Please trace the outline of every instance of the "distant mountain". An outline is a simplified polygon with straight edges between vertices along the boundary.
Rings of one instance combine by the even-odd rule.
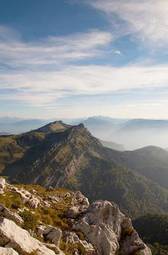
[[[36,119],[22,119],[16,118],[2,117],[4,118],[0,118],[0,132],[3,133],[17,134],[29,131],[30,130],[35,129],[42,125],[47,124],[48,121],[44,120]]]
[[[152,146],[147,146],[149,147],[142,148],[134,151],[130,151],[120,152],[108,150],[109,155],[109,159],[116,163],[133,170],[134,171],[135,171],[139,174],[144,176],[149,179],[150,179],[158,184],[163,187],[168,189],[168,151],[165,150],[161,148]]]
[[[98,116],[90,117],[86,119],[82,118],[76,119],[66,119],[63,121],[71,125],[77,125],[82,122],[85,126],[91,133],[95,137],[108,143],[121,144],[127,150],[134,150],[143,147],[152,145],[157,146],[164,148],[168,148],[168,120],[159,120],[137,119],[121,119],[106,117]],[[39,128],[41,126],[46,124],[53,120],[34,119],[30,119],[8,118],[0,118],[0,132],[4,132],[12,134],[17,134],[25,132]],[[107,144],[108,148],[111,144]]]
[[[94,116],[96,117],[91,117],[87,119],[82,122],[94,136],[102,140],[109,141],[113,141],[113,138],[112,133],[119,129],[127,120],[123,119],[118,119],[106,117],[98,116]]]
[[[0,136],[5,135],[9,135],[9,133],[5,132],[0,132]]]
[[[155,213],[157,212],[164,213],[168,212],[168,190],[153,182],[151,178],[147,178],[135,169],[129,169],[124,165],[122,165],[122,157],[123,153],[106,148],[100,143],[98,139],[94,138],[82,124],[74,126],[67,125],[60,121],[56,121],[40,128],[20,135],[6,136],[0,136],[0,166],[1,174],[7,176],[11,182],[22,183],[28,183],[41,184],[47,187],[51,186],[56,187],[66,187],[76,190],[80,190],[93,201],[96,199],[106,199],[117,202],[123,210],[131,216],[136,217],[151,212]],[[117,162],[117,156],[119,159]]]
[[[132,119],[134,120],[129,120],[124,123],[119,129],[115,130],[116,131],[111,133],[114,137],[114,141],[116,140],[115,139],[120,143],[124,144],[128,149],[134,149],[146,146],[152,145],[162,147],[164,148],[168,146],[168,121],[166,120],[156,120]]]
[[[123,144],[124,148],[131,150],[150,145],[159,146],[164,148],[168,147],[168,120],[159,120],[137,119],[118,119],[99,117],[91,117],[83,122],[90,132],[95,136],[102,140],[103,140],[120,144]]]

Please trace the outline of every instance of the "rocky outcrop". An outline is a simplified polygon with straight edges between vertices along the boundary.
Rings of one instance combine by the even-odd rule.
[[[10,248],[6,248],[0,247],[0,255],[19,255],[14,249]]]
[[[124,240],[121,241],[120,246],[120,254],[123,255],[137,254],[138,255],[151,255],[151,251],[150,250],[142,241],[139,237],[137,232],[134,230],[131,235],[127,235],[124,239]]]
[[[85,240],[81,240],[78,235],[74,232],[65,231],[63,234],[63,240],[64,240],[66,244],[71,244],[72,246],[72,244],[80,246],[84,252],[85,255],[96,255],[96,252],[92,244],[88,242]]]
[[[32,208],[36,209],[40,203],[40,198],[39,198],[36,196],[32,194],[28,191],[24,189],[18,189],[17,187],[11,186],[11,190],[15,192],[20,195],[21,198],[23,203],[26,204],[27,204]]]
[[[13,212],[4,206],[5,205],[0,204],[0,216],[3,217],[7,218],[8,219],[12,220],[18,224],[21,224],[19,225],[23,224],[23,219],[15,212]]]
[[[54,251],[53,251],[49,249],[42,243],[30,235],[29,232],[23,229],[17,225],[12,221],[1,217],[0,222],[0,245],[4,247],[8,247],[13,248],[20,254],[22,254],[36,252],[37,255],[55,255]],[[61,251],[59,255],[63,254]]]
[[[89,241],[97,249],[98,255],[115,255],[119,253],[123,255],[132,255],[136,253],[136,255],[151,255],[150,249],[147,247],[139,237],[137,233],[134,229],[131,223],[130,219],[120,212],[119,208],[114,204],[107,201],[97,201],[90,206],[85,214],[81,216],[80,220],[77,221],[74,225],[74,229],[82,232]]]
[[[87,198],[79,191],[78,191],[74,193],[71,204],[72,204],[72,205],[69,210],[67,216],[71,218],[74,218],[80,214],[84,212],[88,209],[89,205],[89,202]]]
[[[3,191],[0,195],[1,202],[0,207],[0,255],[27,255],[31,254],[42,255],[63,255],[68,253],[70,255],[82,255],[80,254],[90,255],[151,255],[151,251],[142,241],[132,225],[131,219],[127,217],[121,212],[116,204],[106,201],[96,201],[90,205],[88,200],[80,191],[74,192],[70,192],[66,190],[48,190],[37,187],[30,192],[32,186],[26,191],[26,187],[10,185],[6,183],[2,177],[0,186]],[[13,199],[20,196],[21,200],[17,207],[12,205]],[[10,209],[3,205],[9,205]]]

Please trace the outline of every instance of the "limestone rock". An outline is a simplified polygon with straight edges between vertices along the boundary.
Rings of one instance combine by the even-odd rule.
[[[121,226],[122,228],[122,236],[126,236],[125,237],[120,243],[120,254],[123,255],[137,254],[144,255],[151,255],[151,251],[150,250],[142,241],[139,237],[138,233],[135,230],[132,225],[131,219],[125,217],[123,221]]]
[[[49,241],[53,243],[57,246],[59,247],[61,238],[62,236],[62,230],[58,228],[54,227],[50,226],[52,227],[48,227],[44,230],[43,235],[46,241]]]
[[[58,247],[59,247],[61,238],[62,238],[62,230],[56,227],[44,225],[39,225],[37,228],[37,233],[39,236],[43,238],[47,241],[49,241],[54,244]]]
[[[82,246],[82,251],[83,249],[85,255],[92,255],[96,254],[95,251],[95,250],[92,244],[87,242],[86,240],[81,240],[75,232],[73,232],[65,231],[63,234],[63,238],[65,242],[65,243],[72,244],[76,244],[80,245],[81,248]]]
[[[8,219],[12,220],[18,224],[22,224],[23,222],[23,220],[17,213],[13,212],[4,206],[5,205],[0,204],[0,216],[2,216]]]
[[[28,204],[30,207],[35,209],[39,206],[40,202],[40,198],[39,198],[36,196],[32,194],[28,191],[24,189],[19,189],[16,187],[11,187],[12,191],[13,191],[20,195],[21,198],[24,204]]]
[[[42,238],[43,238],[43,235],[46,229],[46,225],[38,225],[36,229],[37,231],[37,235]]]
[[[55,195],[49,195],[48,198],[48,200],[52,202],[52,203],[56,203],[60,201],[61,200],[60,197],[59,197]]]
[[[55,255],[55,252],[50,249],[49,249],[42,243],[36,239],[31,236],[28,231],[25,230],[18,226],[12,221],[4,218],[0,218],[0,246],[2,246],[12,248],[16,250],[19,254],[23,254],[28,253],[35,252],[39,255]]]
[[[40,203],[40,201],[37,197],[33,196],[28,200],[29,207],[30,206],[32,208],[36,209]]]
[[[54,254],[65,255],[59,248],[61,239],[63,241],[68,245],[62,246],[65,250],[72,246],[74,255],[80,255],[81,251],[86,255],[136,255],[151,255],[151,251],[143,242],[139,237],[132,225],[131,219],[127,217],[121,212],[116,204],[106,201],[96,201],[90,205],[88,199],[80,192],[54,193],[42,195],[35,190],[31,192],[28,191],[24,188],[7,184],[4,178],[0,178],[0,190],[2,193],[8,191],[19,194],[25,206],[24,208],[18,208],[16,213],[0,204],[0,246],[4,246],[0,250],[0,255],[25,255],[33,252],[38,255],[56,255]],[[32,234],[40,237],[47,243],[43,243],[32,237],[30,233],[16,224],[22,225],[23,220],[18,213],[27,210],[31,210],[34,214],[36,208],[40,206],[39,212],[43,213],[42,207],[51,207],[52,209],[57,208],[57,203],[68,201],[67,208],[69,208],[69,202],[71,201],[70,208],[67,213],[62,215],[67,215],[67,221],[69,225],[69,231],[64,231],[54,226],[45,225],[43,219],[40,224]]]
[[[0,247],[0,255],[19,255],[16,251],[11,248],[6,248]]]
[[[68,212],[68,216],[72,218],[74,218],[78,216],[80,214],[86,211],[87,210],[89,206],[89,202],[87,198],[79,191],[77,191],[76,193],[75,191],[72,201],[72,205]]]
[[[139,237],[135,230],[133,228],[130,219],[120,212],[118,206],[114,204],[107,201],[97,201],[88,208],[87,212],[82,215],[80,220],[75,223],[74,228],[76,230],[80,230],[94,247],[97,249],[98,255],[116,255],[119,251],[124,255],[132,255],[132,252],[137,252],[136,255],[141,255],[139,254],[147,255],[151,255],[150,248],[149,250]],[[119,245],[122,240],[121,248]]]
[[[64,231],[63,236],[64,240],[66,243],[70,243],[74,244],[78,242],[79,242],[80,239],[79,239],[78,235],[74,232]]]

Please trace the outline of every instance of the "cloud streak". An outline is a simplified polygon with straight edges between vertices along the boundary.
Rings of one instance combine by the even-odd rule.
[[[154,88],[166,88],[168,83],[168,65],[163,65],[159,64],[155,65],[136,64],[119,67],[115,67],[105,64],[95,64],[95,59],[103,57],[106,53],[122,56],[122,52],[118,49],[114,50],[112,46],[118,35],[113,35],[109,32],[94,30],[88,32],[59,37],[49,37],[39,41],[29,42],[25,42],[18,33],[9,28],[4,27],[0,27],[0,98],[1,102],[17,102],[20,106],[27,105],[31,107],[35,107],[53,112],[56,106],[60,104],[59,108],[65,117],[75,111],[78,117],[86,111],[95,114],[97,109],[94,106],[91,100],[87,106],[77,109],[75,104],[67,107],[59,102],[63,99],[80,96],[89,96],[112,95],[116,93],[121,94],[126,91],[130,92],[134,90],[144,90]],[[131,22],[130,13],[133,6],[133,2],[125,0],[125,4],[120,11],[118,4],[121,0],[115,1],[103,1],[106,4],[102,7],[102,1],[99,0],[94,3],[99,4],[93,7],[99,9],[110,15],[115,11],[116,15],[121,15],[128,8],[130,22],[123,14],[123,19],[127,21],[128,31],[135,32],[144,35],[143,29],[139,30],[132,27]],[[99,108],[98,112],[102,109],[110,115],[117,110],[121,117],[123,104],[109,108],[109,104],[103,103],[96,101],[95,106]],[[136,112],[135,108],[131,104],[126,106],[129,112]],[[110,4],[116,3],[114,10]],[[156,38],[151,38],[152,42],[160,39]],[[88,65],[81,61],[89,61]],[[160,109],[162,104],[160,99],[159,104]],[[9,93],[4,92],[9,90]]]
[[[1,86],[0,84],[1,89],[16,89],[20,92],[14,93],[17,100],[21,100],[35,104],[50,103],[60,98],[75,95],[96,95],[127,91],[135,89],[164,88],[166,88],[168,83],[168,65],[162,65],[148,67],[146,66],[133,66],[116,68],[109,66],[98,66],[94,65],[84,66],[73,66],[64,67],[63,69],[55,71],[40,71],[32,72],[34,71],[7,73],[9,74],[0,74]]]
[[[60,64],[82,60],[100,56],[104,53],[104,48],[110,44],[113,39],[112,35],[108,32],[101,31],[97,30],[93,30],[83,34],[79,33],[78,34],[61,37],[52,36],[39,41],[31,42],[25,42],[17,37],[11,35],[15,35],[15,32],[8,28],[0,27],[0,54],[1,64],[9,66],[15,68],[23,68],[40,67],[44,66],[53,65],[60,66]]]
[[[143,1],[135,0],[88,0],[87,3],[98,10],[104,12],[107,16],[117,34],[121,36],[123,34],[134,34],[142,42],[147,45],[151,45],[155,47],[160,47],[167,46],[168,40],[168,21],[167,17],[168,9],[168,0],[141,0]],[[119,20],[115,22],[117,16]]]

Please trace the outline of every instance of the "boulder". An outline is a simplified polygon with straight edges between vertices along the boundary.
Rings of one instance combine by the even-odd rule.
[[[62,236],[62,230],[56,227],[44,225],[39,225],[37,228],[37,234],[41,237],[45,239],[45,241],[49,241],[54,244],[58,247],[59,247]]]
[[[8,219],[12,220],[18,224],[20,224],[20,226],[23,222],[23,220],[17,213],[13,212],[4,206],[5,205],[0,204],[0,216],[3,217],[7,218]]]
[[[22,254],[36,252],[37,255],[55,255],[54,251],[48,248],[42,243],[38,240],[32,237],[29,232],[23,229],[17,225],[12,221],[5,218],[0,218],[0,246],[11,248],[15,249],[19,254]],[[61,251],[60,254],[64,254]]]
[[[61,238],[62,236],[62,230],[58,228],[50,226],[51,227],[46,227],[46,228],[43,233],[43,235],[46,241],[49,241],[53,243],[57,246],[59,247]]]
[[[74,229],[82,232],[90,243],[97,249],[98,255],[115,255],[120,252],[124,255],[132,255],[135,251],[137,255],[141,254],[146,255],[151,255],[150,249],[147,247],[139,237],[137,233],[133,228],[130,219],[125,216],[125,215],[121,213],[117,205],[113,203],[106,201],[98,201],[93,203],[83,215],[82,213],[80,220],[76,221],[76,224],[74,224]],[[121,247],[119,246],[121,242]]]
[[[0,247],[0,255],[19,255],[14,249],[10,248],[6,248]]]

